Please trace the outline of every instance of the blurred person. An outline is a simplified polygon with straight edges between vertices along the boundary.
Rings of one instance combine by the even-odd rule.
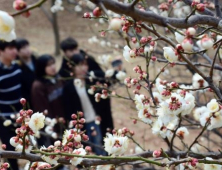
[[[32,87],[31,93],[33,109],[35,111],[43,112],[47,109],[47,116],[54,118],[59,117],[63,117],[63,107],[61,103],[62,103],[63,83],[60,79],[59,81],[59,76],[56,71],[56,67],[55,60],[51,55],[46,54],[39,57],[36,62],[36,79],[33,84]]]
[[[9,142],[10,138],[16,135],[15,132],[15,128],[11,125],[6,127],[3,125],[4,119],[10,119],[10,116],[19,112],[22,108],[20,102],[21,96],[22,98],[21,81],[21,70],[17,64],[15,64],[14,60],[16,59],[17,53],[16,45],[15,41],[10,42],[6,42],[1,40],[0,43],[0,131],[1,129],[0,137],[3,144],[6,144],[8,150],[14,151],[15,149]],[[10,166],[13,170],[19,170],[17,160],[13,159],[8,159]]]
[[[90,71],[94,71],[96,70],[98,74],[102,74],[105,75],[105,73],[104,73],[99,65],[92,56],[90,56],[84,51],[78,48],[78,42],[74,39],[70,37],[69,37],[67,38],[61,42],[60,46],[64,54],[64,55],[61,67],[59,73],[61,76],[65,78],[70,77],[70,71],[71,73],[69,62],[70,58],[75,54],[82,54],[87,61],[89,70],[90,73]]]
[[[27,101],[29,105],[30,108],[32,108],[31,103],[31,91],[32,85],[35,79],[35,69],[36,59],[31,50],[29,44],[28,40],[22,38],[18,38],[16,41],[16,45],[18,52],[18,58],[20,67],[22,71],[22,97],[24,97]]]
[[[59,76],[56,71],[56,67],[55,60],[52,56],[46,54],[39,57],[36,62],[36,80],[33,82],[31,92],[31,99],[34,112],[43,112],[47,117],[54,118],[59,118],[64,117],[64,113],[62,101],[63,85],[63,81],[59,80]],[[59,135],[63,134],[63,132],[64,128],[62,127],[60,123],[56,125],[59,125],[54,127],[54,132],[61,134]],[[41,145],[46,145],[43,137],[42,135],[39,141],[38,139],[38,144]],[[49,144],[49,139],[50,138],[46,137],[44,138],[48,140],[47,144]]]
[[[71,62],[74,64],[73,69],[72,67],[73,71],[74,79],[67,82],[67,83],[64,87],[63,99],[65,111],[65,115],[67,120],[70,120],[73,113],[77,113],[79,111],[83,111],[86,122],[84,125],[86,132],[86,133],[89,137],[89,141],[96,145],[101,146],[102,146],[102,134],[100,126],[95,123],[97,116],[102,116],[100,115],[104,114],[102,109],[100,107],[100,103],[97,103],[93,95],[89,95],[87,91],[89,89],[91,82],[86,78],[89,67],[87,63],[87,61],[84,56],[80,53],[81,54],[75,54],[70,58]],[[92,147],[94,152],[99,155],[105,154],[105,152],[101,149],[96,147]]]
[[[62,77],[66,78],[71,77],[70,74],[71,71],[70,60],[73,56],[75,54],[80,54],[83,56],[87,63],[88,69],[87,71],[89,72],[93,71],[94,75],[98,77],[103,78],[105,77],[105,73],[104,72],[99,65],[94,59],[93,57],[88,55],[85,51],[81,50],[78,46],[78,42],[74,39],[70,37],[69,37],[62,41],[60,46],[64,53],[64,56],[61,68],[60,69],[59,73]],[[102,100],[100,102],[100,110],[103,110],[103,113],[104,114],[100,115],[102,120],[101,123],[102,136],[105,137],[107,132],[107,130],[111,130],[114,128],[111,110],[111,102],[110,98],[106,98],[108,99]],[[105,81],[101,81],[100,79],[100,83],[105,83]],[[95,80],[94,83],[96,83]]]

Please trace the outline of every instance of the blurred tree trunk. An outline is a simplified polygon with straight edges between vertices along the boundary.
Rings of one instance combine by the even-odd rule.
[[[51,22],[52,24],[54,36],[55,44],[55,55],[59,55],[60,53],[60,40],[59,29],[57,19],[57,13],[52,13],[52,22]],[[52,2],[52,7],[54,4],[55,0],[50,1]]]
[[[51,24],[53,29],[54,39],[55,44],[54,42],[55,51],[54,53],[56,56],[60,54],[60,39],[59,30],[57,18],[57,13],[52,13],[50,10],[50,12],[47,10],[42,6],[40,7],[47,18]],[[56,0],[51,0],[51,6],[53,6],[55,1]]]

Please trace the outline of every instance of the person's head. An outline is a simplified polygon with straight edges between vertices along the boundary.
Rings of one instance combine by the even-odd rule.
[[[0,59],[3,64],[10,65],[12,61],[16,59],[17,54],[16,43],[14,40],[10,42],[5,42],[7,41],[0,40]]]
[[[64,53],[66,57],[70,58],[69,59],[75,54],[81,53],[80,52],[78,48],[78,44],[76,40],[70,37],[67,38],[61,42],[60,46]]]
[[[88,70],[88,66],[87,62],[85,58],[82,54],[78,53],[80,54],[75,54],[70,58],[71,64],[73,67],[73,69],[74,77],[79,78],[84,78],[87,74]]]
[[[25,60],[29,59],[31,56],[31,51],[30,49],[28,40],[22,38],[18,38],[16,41],[16,46],[18,51],[18,55],[20,59]]]
[[[51,56],[47,54],[43,55],[42,55],[37,59],[36,64],[36,76],[39,78],[43,78],[45,76],[55,76],[56,74],[56,70],[55,59]]]

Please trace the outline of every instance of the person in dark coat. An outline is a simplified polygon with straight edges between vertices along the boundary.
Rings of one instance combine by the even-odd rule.
[[[83,55],[81,54],[74,54],[71,58],[71,62],[74,63],[73,69],[74,79],[67,82],[67,83],[64,87],[63,99],[64,103],[65,112],[66,118],[67,120],[71,120],[71,116],[73,113],[77,113],[79,111],[83,111],[86,122],[85,125],[86,133],[89,137],[90,142],[91,142],[97,145],[102,146],[102,134],[100,125],[96,124],[95,122],[98,116],[99,117],[103,117],[104,113],[103,107],[101,107],[101,103],[96,102],[94,96],[88,94],[88,89],[91,87],[89,86],[95,83],[89,81],[86,76],[88,71],[88,66],[87,61]],[[93,147],[94,152],[99,155],[104,154],[105,154],[104,151],[99,148],[95,147]],[[96,133],[96,135],[92,134]],[[93,131],[92,129],[93,126]]]
[[[51,56],[46,54],[39,57],[36,62],[36,79],[33,83],[31,93],[31,99],[34,112],[43,112],[47,117],[54,118],[59,118],[64,117],[64,111],[62,101],[63,86],[63,82],[57,78],[59,78],[59,77],[56,71],[55,59]],[[47,146],[53,143],[54,140],[48,136],[41,136],[41,137],[38,141],[38,145],[40,146],[44,145]],[[56,132],[60,137],[63,133],[64,129],[64,125],[60,123],[57,123],[54,127],[54,132]]]
[[[88,55],[87,53],[82,50],[81,51],[78,47],[78,44],[76,40],[70,37],[68,38],[67,38],[61,42],[61,48],[63,51],[65,56],[64,56],[61,68],[60,69],[59,73],[62,77],[66,78],[70,77],[70,72],[72,72],[70,64],[70,60],[73,56],[75,54],[81,54],[85,59],[87,63],[88,67],[88,72],[94,71],[95,76],[102,78],[106,77],[104,72],[99,65],[94,59],[93,57]],[[105,137],[108,129],[111,130],[114,128],[111,110],[111,102],[110,98],[106,98],[108,99],[102,100],[100,102],[100,110],[103,111],[101,115],[100,116],[102,120],[100,127],[101,125],[102,136]],[[89,83],[92,85],[93,85],[97,82],[95,81]],[[100,83],[105,83],[105,81],[101,81],[100,79]],[[94,96],[90,96],[93,97],[94,99]]]
[[[29,42],[26,39],[20,38],[19,37],[16,41],[16,45],[18,52],[18,62],[22,71],[22,97],[24,97],[29,105],[30,108],[32,108],[31,103],[31,91],[32,85],[35,79],[35,69],[36,59],[34,55],[32,53],[29,46]]]
[[[16,114],[22,109],[22,105],[20,104],[20,100],[22,96],[21,85],[21,70],[17,64],[13,62],[16,58],[17,52],[16,45],[15,41],[9,42],[5,42],[7,41],[0,40],[0,138],[3,144],[6,144],[7,148],[7,150],[14,151],[15,149],[9,142],[10,138],[14,136],[16,136],[15,129],[16,128],[11,125],[6,127],[3,125],[5,119],[10,119],[10,115]],[[8,160],[10,164],[10,168],[13,170],[18,170],[18,164],[16,159],[8,159]]]
[[[51,56],[46,54],[39,57],[36,62],[36,79],[33,84],[32,86],[31,95],[33,108],[34,112],[43,112],[47,109],[47,116],[51,118],[55,118],[62,117],[64,116],[64,112],[62,103],[63,83],[62,81],[58,79],[58,75],[56,71],[55,59]]]

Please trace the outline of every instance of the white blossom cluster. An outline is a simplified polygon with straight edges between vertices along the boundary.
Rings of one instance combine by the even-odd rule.
[[[62,5],[63,1],[61,0],[55,0],[55,2],[53,6],[51,8],[51,12],[53,13],[64,10],[64,7]]]

